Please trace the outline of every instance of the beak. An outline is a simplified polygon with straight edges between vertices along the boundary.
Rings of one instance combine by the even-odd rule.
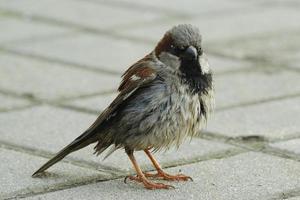
[[[198,56],[198,54],[197,49],[193,46],[189,46],[185,51],[183,54],[183,58],[187,59],[188,60],[196,60]]]

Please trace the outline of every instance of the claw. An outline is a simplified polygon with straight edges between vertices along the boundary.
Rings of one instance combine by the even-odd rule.
[[[137,176],[129,176],[129,175],[124,178],[124,183],[127,184],[127,181],[128,179],[133,180],[139,182],[141,182],[141,179]]]

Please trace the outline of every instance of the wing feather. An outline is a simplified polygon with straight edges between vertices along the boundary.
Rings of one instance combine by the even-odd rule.
[[[113,116],[119,105],[124,102],[127,98],[133,95],[136,90],[152,82],[157,76],[154,69],[149,66],[146,66],[145,63],[139,63],[138,65],[134,65],[123,75],[123,79],[118,89],[119,90],[119,94],[118,95],[114,100],[102,113],[90,127],[88,128],[89,132],[101,125],[101,124],[104,120],[108,120],[111,116]]]

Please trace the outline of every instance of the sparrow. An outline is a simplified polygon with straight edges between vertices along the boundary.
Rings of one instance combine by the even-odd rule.
[[[96,142],[95,153],[99,155],[110,147],[106,157],[110,156],[116,149],[124,149],[129,158],[132,163],[137,175],[133,176],[126,176],[125,181],[129,179],[143,184],[146,189],[168,189],[174,186],[150,181],[155,178],[173,181],[183,181],[192,180],[191,177],[182,174],[172,175],[165,173],[157,160],[153,157],[152,153],[161,150],[166,150],[175,145],[178,147],[183,142],[185,138],[196,136],[199,132],[206,124],[207,119],[214,106],[214,97],[213,76],[201,44],[202,38],[197,27],[187,24],[180,24],[167,31],[152,52],[131,66],[122,76],[122,80],[118,88],[119,94],[87,130],[59,152],[31,176],[35,177],[71,153]],[[158,173],[152,174],[143,172],[137,162],[134,155],[134,151],[144,151]]]

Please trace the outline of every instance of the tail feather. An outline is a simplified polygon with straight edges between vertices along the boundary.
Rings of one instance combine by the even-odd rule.
[[[88,137],[90,134],[85,133],[83,134],[77,138],[71,143],[60,151],[51,159],[41,167],[35,172],[33,173],[32,177],[35,177],[40,173],[46,170],[53,165],[61,160],[66,156],[71,153],[75,151],[85,147],[94,142],[96,141]]]

